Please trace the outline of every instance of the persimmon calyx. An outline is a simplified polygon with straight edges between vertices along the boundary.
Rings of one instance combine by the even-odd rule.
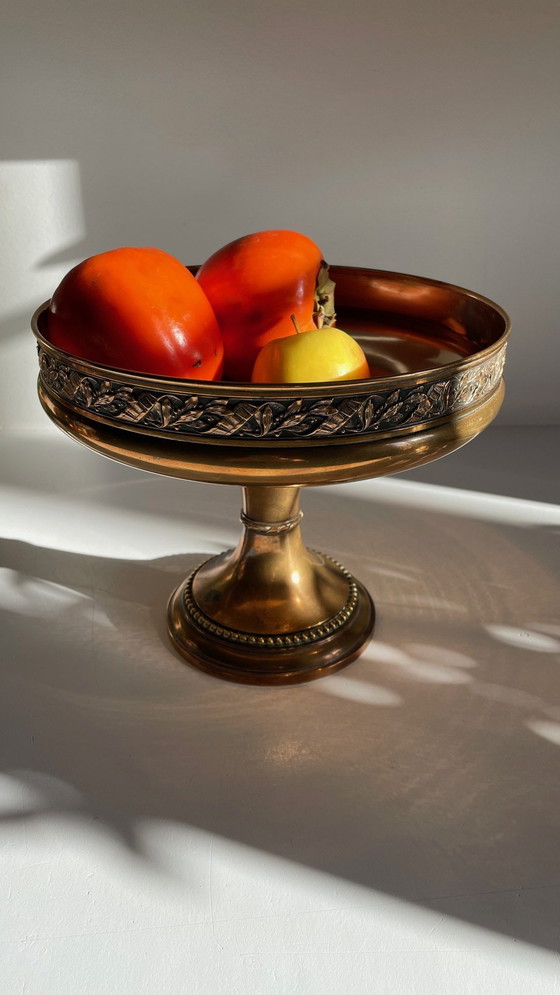
[[[336,320],[336,315],[334,303],[334,298],[335,284],[330,277],[328,264],[322,259],[317,279],[314,300],[314,305],[313,319],[318,329],[324,326],[330,326],[334,324]]]

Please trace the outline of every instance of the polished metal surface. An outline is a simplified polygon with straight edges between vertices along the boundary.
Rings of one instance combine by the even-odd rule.
[[[33,317],[40,355],[39,398],[49,417],[71,437],[107,457],[145,470],[188,479],[241,485],[244,489],[243,532],[237,547],[202,564],[172,595],[168,610],[168,631],[177,650],[195,666],[224,678],[248,683],[283,684],[311,680],[344,666],[358,655],[371,637],[375,613],[369,593],[338,562],[304,547],[300,529],[299,492],[304,485],[351,481],[402,471],[448,454],[478,435],[496,415],[504,395],[502,372],[510,321],[497,305],[469,291],[414,276],[334,267],[340,326],[352,331],[367,350],[375,375],[371,380],[313,385],[260,385],[171,381],[98,367],[56,351],[44,337],[44,306]]]
[[[489,398],[475,405],[459,417],[448,418],[428,429],[410,434],[396,433],[367,442],[357,441],[350,445],[319,445],[302,448],[267,448],[244,446],[216,446],[139,434],[102,425],[52,398],[38,381],[39,398],[47,414],[67,434],[105,456],[138,468],[174,477],[218,483],[243,485],[249,482],[266,485],[287,484],[315,485],[350,481],[405,471],[449,454],[474,438],[494,419],[502,404],[504,393],[503,380]]]
[[[181,652],[204,670],[247,683],[293,683],[314,679],[349,663],[369,639],[374,624],[374,611],[370,596],[348,571],[330,558],[305,548],[300,531],[299,486],[253,486],[244,488],[244,505],[241,517],[245,528],[237,548],[213,558],[203,565],[177,589],[170,602],[169,615],[170,634]]]

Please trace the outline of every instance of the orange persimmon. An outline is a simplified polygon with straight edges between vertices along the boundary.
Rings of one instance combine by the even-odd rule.
[[[316,307],[315,294],[319,274],[325,266],[320,248],[306,235],[287,230],[270,230],[252,234],[236,239],[214,253],[199,269],[197,277],[215,312],[224,340],[224,378],[236,381],[250,381],[255,360],[262,347],[270,340],[296,333],[290,315],[293,315],[304,329],[311,325]]]
[[[223,358],[223,342],[214,312],[200,284],[178,259],[159,249],[123,247],[89,257],[68,272],[54,292],[49,308],[47,334],[53,344],[74,355],[109,366],[136,372],[198,380],[212,380],[220,378]]]

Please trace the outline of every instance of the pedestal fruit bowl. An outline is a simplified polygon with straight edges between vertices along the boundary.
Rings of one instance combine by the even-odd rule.
[[[239,485],[243,488],[242,535],[237,547],[205,562],[172,593],[168,609],[168,630],[176,650],[193,665],[227,679],[256,684],[289,684],[315,679],[347,664],[365,648],[374,627],[374,607],[368,591],[345,568],[326,555],[306,549],[301,536],[299,498],[302,486],[351,481],[402,471],[448,454],[472,439],[490,423],[501,406],[504,390],[502,376],[510,320],[500,306],[473,292],[433,280],[371,269],[330,267],[336,285],[338,324],[360,341],[370,363],[371,379],[313,384],[264,385],[190,381],[125,372],[82,360],[57,349],[48,341],[47,303],[32,318],[40,356],[39,396],[46,413],[67,434],[100,454],[145,470],[192,480]]]

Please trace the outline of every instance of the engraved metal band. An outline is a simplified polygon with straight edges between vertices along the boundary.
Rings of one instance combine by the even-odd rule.
[[[194,623],[199,629],[216,639],[240,645],[247,649],[262,651],[276,651],[284,649],[294,649],[330,636],[347,623],[358,607],[358,588],[351,574],[329,557],[324,557],[340,569],[348,582],[349,590],[347,599],[341,609],[329,619],[318,625],[289,633],[275,633],[263,634],[237,630],[215,622],[200,609],[193,596],[192,587],[197,569],[189,576],[183,596],[183,604],[190,621]]]
[[[280,394],[275,398],[206,396],[156,387],[151,389],[85,372],[39,347],[42,384],[47,392],[92,417],[112,425],[125,425],[169,436],[265,442],[347,438],[374,435],[380,432],[415,430],[436,420],[462,410],[490,395],[497,387],[501,378],[505,355],[505,343],[493,355],[466,369],[454,371],[447,376],[441,371],[434,371],[434,380],[377,388],[373,380],[370,392],[366,389],[356,396],[330,395],[306,398]]]
[[[271,535],[273,536],[287,533],[297,527],[303,518],[303,512],[299,511],[297,515],[289,519],[274,523],[268,523],[260,522],[251,518],[242,510],[240,513],[240,519],[246,529],[265,535]]]

